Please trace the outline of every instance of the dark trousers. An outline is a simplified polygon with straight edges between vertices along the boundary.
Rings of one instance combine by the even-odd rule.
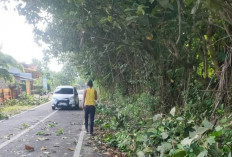
[[[88,120],[90,116],[90,134],[94,133],[93,132],[94,121],[95,111],[95,106],[90,105],[86,105],[85,108],[85,128],[88,132]]]

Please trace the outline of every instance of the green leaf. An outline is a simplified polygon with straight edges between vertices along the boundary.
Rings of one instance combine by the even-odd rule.
[[[174,116],[175,116],[176,109],[177,108],[173,107],[170,112],[171,115]]]
[[[179,121],[183,121],[185,119],[181,117],[177,117],[176,120]]]
[[[137,153],[137,156],[140,157],[145,157],[145,156],[144,152],[140,151]]]
[[[216,142],[215,140],[215,136],[211,136],[207,138],[206,141],[209,145],[211,145]]]
[[[231,151],[228,156],[229,157],[231,157]]]
[[[176,149],[178,150],[175,150],[174,154],[170,156],[173,157],[185,157],[186,155],[186,151],[185,151],[181,149]]]
[[[107,18],[110,23],[112,20],[112,16],[108,16],[108,18]]]
[[[205,150],[201,152],[197,157],[207,157],[208,152],[209,151]]]
[[[191,139],[188,137],[184,139],[181,141],[182,146],[187,146],[188,145],[189,147],[194,139],[193,138]]]
[[[142,151],[148,153],[152,153],[153,152],[153,148],[151,147],[147,147]]]
[[[220,123],[223,124],[227,122],[227,120],[228,119],[224,118],[220,120]]]
[[[172,147],[172,145],[171,144],[166,142],[167,143],[164,143],[160,146],[158,146],[157,151],[159,151],[161,153],[160,156],[161,157],[163,157],[165,153],[165,152],[169,151]]]
[[[150,128],[146,131],[148,132],[155,133],[157,133],[157,130],[154,128]]]
[[[140,15],[145,15],[145,12],[142,5],[139,5],[137,8],[137,14]]]
[[[204,121],[202,123],[203,126],[208,129],[212,129],[213,128],[213,124],[208,121],[209,120],[204,119]]]
[[[223,128],[224,127],[218,126],[214,129],[217,131],[221,131]]]
[[[201,135],[206,131],[209,129],[205,127],[199,127],[195,126],[195,129],[194,127],[195,131],[189,133],[189,136],[192,138],[196,136],[197,135]]]
[[[212,134],[211,132],[211,136],[220,137],[222,133],[222,130],[218,131],[214,131]]]
[[[162,115],[160,114],[156,114],[155,116],[154,114],[153,121],[154,122],[161,119],[162,117]]]
[[[139,137],[138,136],[137,141],[143,142],[147,142],[148,138],[147,135],[143,135]]]
[[[163,132],[162,134],[161,132],[162,138],[163,139],[167,139],[169,135],[168,136],[167,132]]]
[[[168,8],[172,10],[174,9],[172,5],[170,4],[169,0],[158,0],[159,4],[164,8],[166,8],[164,9]]]

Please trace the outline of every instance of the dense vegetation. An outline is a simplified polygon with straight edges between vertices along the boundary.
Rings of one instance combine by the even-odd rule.
[[[33,59],[31,64],[35,65],[37,66],[37,70],[40,74],[40,77],[33,82],[34,88],[33,93],[36,94],[44,93],[46,92],[43,88],[43,77],[46,77],[48,86],[48,92],[53,91],[57,86],[64,85],[76,85],[77,83],[82,84],[83,84],[82,80],[79,78],[78,77],[78,73],[75,66],[68,64],[70,63],[65,63],[61,70],[57,72],[51,71],[48,64],[49,62],[49,57],[45,57],[42,61],[35,59]]]
[[[8,71],[9,67],[15,67],[22,70],[23,69],[21,64],[17,62],[14,58],[1,52],[1,48],[0,51],[0,78],[2,78],[7,81],[12,82],[10,81],[14,81],[13,78],[13,77]]]
[[[47,95],[47,97],[36,97],[31,95],[23,94],[20,98],[16,99],[7,99],[2,102],[0,108],[0,120],[5,119],[7,119],[9,117],[19,113],[23,111],[34,107],[43,103],[48,102],[49,99]]]
[[[47,53],[58,58],[62,61],[71,64],[79,70],[83,77],[94,79],[99,84],[101,97],[107,100],[101,107],[98,123],[102,129],[111,130],[103,139],[107,143],[118,148],[123,151],[128,152],[128,156],[167,156],[228,156],[231,152],[231,118],[230,114],[232,98],[231,91],[231,69],[232,51],[231,47],[232,35],[232,0],[207,0],[203,1],[185,0],[102,0],[50,0],[42,1],[24,0],[23,4],[18,6],[19,13],[27,17],[28,22],[35,25],[35,31],[38,41],[42,40],[50,45]],[[44,23],[48,23],[45,29],[40,27]]]

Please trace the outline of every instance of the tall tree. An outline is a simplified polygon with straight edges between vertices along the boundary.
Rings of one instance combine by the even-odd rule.
[[[199,1],[187,0],[183,1],[179,0],[175,1],[169,0],[140,0],[142,1],[122,0],[115,1],[99,0],[95,1],[89,0],[74,0],[62,1],[64,0],[37,1],[25,0],[25,5],[19,6],[19,12],[27,17],[28,22],[35,24],[35,31],[39,40],[41,39],[50,45],[50,53],[68,62],[74,63],[82,73],[96,80],[104,87],[112,92],[119,90],[124,94],[132,94],[147,91],[151,94],[161,98],[162,102],[169,108],[174,105],[185,105],[188,101],[188,97],[193,96],[191,90],[195,88],[200,89],[215,90],[219,89],[218,83],[223,81],[222,67],[227,63],[227,67],[231,66],[231,62],[224,62],[230,58],[231,40],[231,15],[232,6],[230,1],[215,0]],[[44,21],[48,21],[48,25],[47,29],[40,29],[36,25]],[[226,101],[228,105],[228,99],[224,99],[224,95],[221,94],[219,102]],[[230,68],[224,68],[227,73],[230,74]],[[231,75],[227,75],[227,85]],[[47,16],[43,16],[43,12],[47,12]],[[226,87],[225,83],[220,84]]]

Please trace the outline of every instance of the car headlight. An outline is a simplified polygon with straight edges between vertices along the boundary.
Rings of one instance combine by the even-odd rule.
[[[69,97],[69,101],[74,101],[74,96],[70,96],[72,97]]]
[[[58,100],[55,98],[54,99],[53,97],[52,102],[56,104]]]

